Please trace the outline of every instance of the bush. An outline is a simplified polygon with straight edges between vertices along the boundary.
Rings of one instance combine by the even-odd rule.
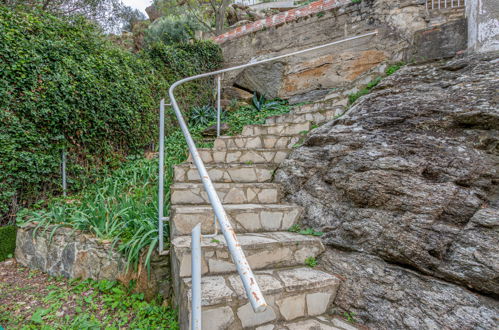
[[[15,251],[16,243],[16,236],[17,230],[16,226],[4,226],[0,228],[0,262],[8,258],[12,257]]]
[[[145,32],[144,40],[146,44],[153,44],[159,42],[167,44],[185,43],[194,38],[195,31],[202,28],[199,23],[189,16],[180,15],[182,16],[164,16],[153,22]]]
[[[108,168],[115,168],[129,155],[138,154],[155,142],[157,134],[157,110],[160,98],[165,96],[169,85],[180,78],[219,67],[221,60],[220,49],[211,42],[201,42],[177,47],[155,44],[150,51],[133,54],[111,43],[96,26],[81,18],[57,18],[49,14],[37,11],[24,12],[0,6],[0,222],[4,223],[14,218],[16,212],[21,208],[60,192],[60,156],[63,149],[67,149],[69,186],[72,190],[78,190],[102,176]],[[202,87],[206,82],[186,84],[179,92],[181,102],[194,101],[202,104],[208,102],[212,92]]]

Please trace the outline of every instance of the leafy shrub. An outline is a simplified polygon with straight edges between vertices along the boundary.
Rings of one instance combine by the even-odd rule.
[[[13,218],[19,209],[60,191],[60,157],[62,148],[67,150],[69,187],[76,191],[93,182],[106,173],[106,168],[116,168],[128,155],[139,154],[156,140],[157,110],[159,100],[174,81],[186,76],[217,68],[221,62],[220,48],[211,42],[198,42],[177,47],[157,43],[150,51],[133,54],[110,43],[97,27],[82,18],[58,18],[46,13],[34,11],[25,12],[0,6],[0,221],[5,222]],[[179,102],[207,103],[211,97],[211,92],[205,88],[206,82],[193,82],[179,89]],[[173,117],[166,123],[171,125]]]
[[[4,226],[0,228],[0,262],[12,256],[14,253],[16,245],[16,234],[17,230],[15,226]]]
[[[153,44],[159,42],[166,44],[185,43],[194,38],[195,31],[200,29],[203,27],[199,23],[190,16],[180,15],[178,16],[164,16],[153,22],[145,32],[144,41],[148,44]]]

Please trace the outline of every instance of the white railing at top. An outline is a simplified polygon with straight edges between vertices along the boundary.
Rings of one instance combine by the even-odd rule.
[[[227,72],[241,69],[320,49],[353,40],[376,35],[378,31],[351,37],[321,45],[274,57],[212,72],[197,75],[179,80],[170,87],[169,92],[170,104],[174,111],[187,144],[192,158],[208,196],[216,218],[243,284],[246,294],[255,312],[261,312],[265,310],[267,305],[253,272],[246,258],[232,226],[210,178],[189,131],[174,95],[175,88],[186,82],[205,77],[215,76],[217,80],[217,136],[220,136],[220,116],[221,112],[220,101],[220,86],[221,74]],[[191,325],[192,329],[201,329],[201,255],[199,242],[201,234],[200,226],[198,224],[192,231],[192,274]],[[164,249],[163,234],[163,223],[169,220],[163,213],[164,185],[164,118],[165,102],[161,99],[160,114],[159,173],[159,186],[158,193],[159,205],[158,209],[159,213],[158,225],[160,254]]]
[[[428,10],[439,9],[460,8],[466,7],[465,6],[465,0],[426,0],[426,7]]]

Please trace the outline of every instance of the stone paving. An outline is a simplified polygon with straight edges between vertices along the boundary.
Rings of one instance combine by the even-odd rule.
[[[340,319],[334,319],[327,316],[328,308],[334,299],[340,280],[335,276],[305,265],[306,258],[315,258],[325,250],[320,238],[289,232],[289,228],[298,222],[302,212],[301,207],[283,202],[280,185],[272,183],[273,174],[279,163],[285,159],[293,146],[303,140],[305,134],[317,124],[332,119],[343,111],[337,106],[338,98],[324,102],[300,106],[290,113],[269,118],[266,124],[245,126],[240,136],[222,136],[216,139],[213,149],[198,149],[239,240],[269,307],[262,313],[254,313],[247,298],[221,232],[213,237],[202,237],[202,311],[203,329],[258,329],[262,330],[325,329],[335,329],[350,330],[351,326]],[[171,187],[171,212],[170,217],[171,239],[171,257],[174,282],[175,301],[180,313],[179,320],[182,329],[189,329],[190,310],[191,242],[190,232],[196,224],[202,223],[202,234],[212,234],[215,229],[213,212],[196,169],[189,158],[187,162],[175,167],[174,178],[175,182]]]

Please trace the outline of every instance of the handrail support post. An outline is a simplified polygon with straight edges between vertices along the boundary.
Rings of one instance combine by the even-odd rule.
[[[164,239],[163,235],[164,223],[164,127],[165,105],[165,101],[163,98],[160,103],[160,109],[159,132],[159,148],[158,152],[159,156],[159,175],[158,179],[159,183],[158,188],[158,234],[159,236],[158,249],[161,254],[164,248]]]
[[[220,133],[221,127],[221,75],[217,75],[217,137],[219,137],[221,132]]]
[[[191,330],[201,330],[201,270],[201,246],[200,242],[201,238],[201,225],[198,223],[193,229],[191,233],[191,275],[192,273],[191,288],[192,297],[191,304]]]

